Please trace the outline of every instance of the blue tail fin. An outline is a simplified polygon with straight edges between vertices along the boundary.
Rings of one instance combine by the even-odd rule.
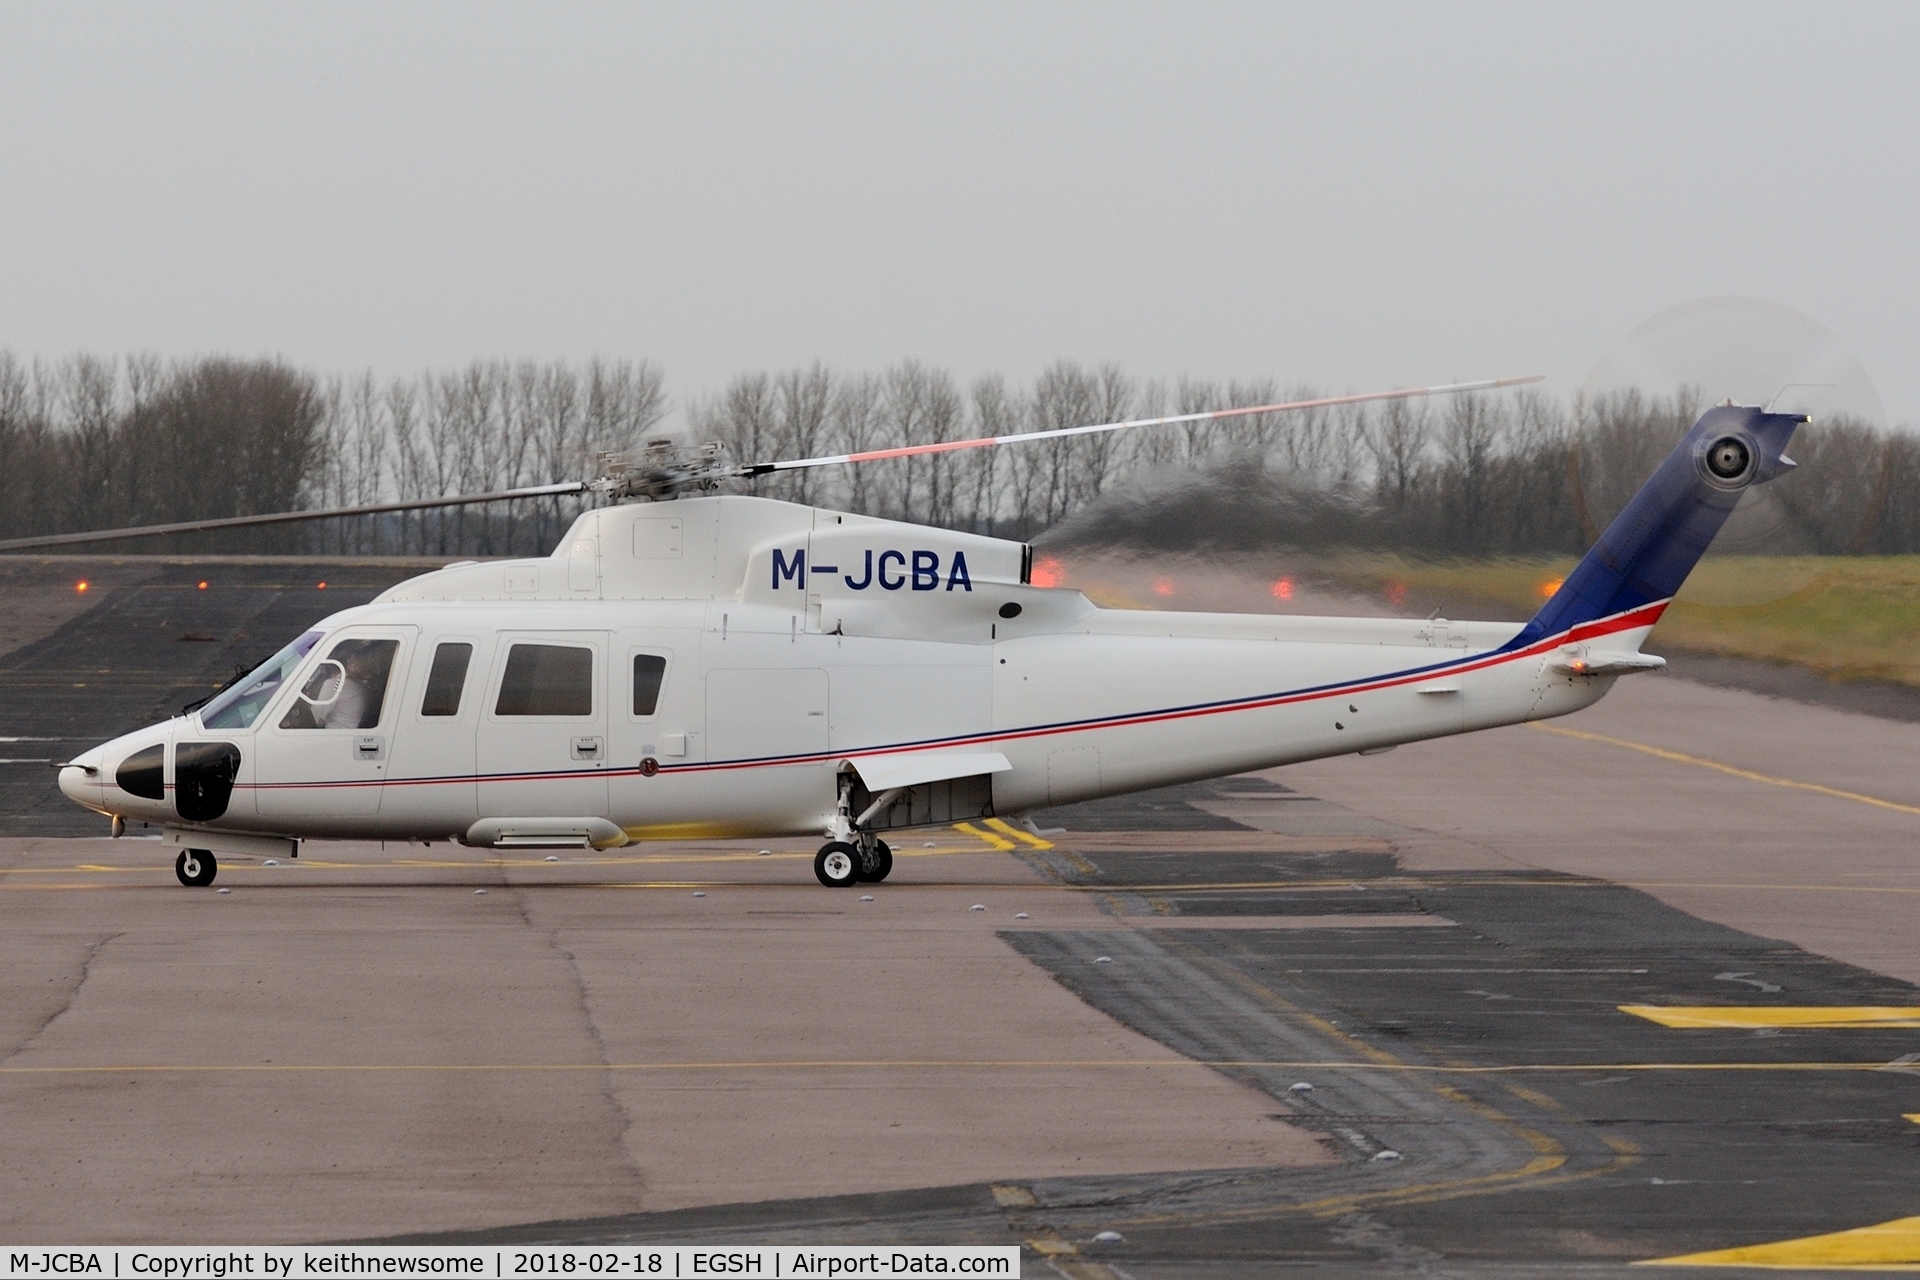
[[[1678,590],[1750,485],[1768,481],[1796,464],[1783,453],[1793,433],[1807,416],[1765,413],[1762,409],[1728,405],[1707,410],[1606,530],[1547,603],[1507,647],[1522,647],[1601,619],[1611,618],[1669,600]]]

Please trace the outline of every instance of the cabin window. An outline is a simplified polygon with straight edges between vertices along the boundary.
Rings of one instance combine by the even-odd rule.
[[[390,639],[345,639],[336,644],[310,675],[279,725],[283,729],[372,729],[379,724],[398,641]]]
[[[473,644],[463,642],[447,642],[437,646],[420,712],[423,717],[450,717],[458,714],[465,680],[473,652]]]
[[[666,666],[665,656],[650,654],[636,654],[633,660],[633,715],[637,717],[648,717],[655,713]]]
[[[501,716],[585,716],[592,715],[593,649],[583,647],[522,643],[511,647],[494,714]]]

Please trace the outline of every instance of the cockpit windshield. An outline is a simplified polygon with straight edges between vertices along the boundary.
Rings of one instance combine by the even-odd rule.
[[[201,722],[206,729],[248,729],[264,708],[280,690],[283,683],[318,642],[324,633],[318,629],[302,635],[262,665],[210,701],[201,711]]]

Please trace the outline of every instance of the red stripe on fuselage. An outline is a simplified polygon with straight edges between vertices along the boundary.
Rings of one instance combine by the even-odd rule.
[[[1145,725],[1282,706],[1390,688],[1480,670],[1533,656],[1566,645],[1655,624],[1670,601],[1660,601],[1608,618],[1585,623],[1512,652],[1492,651],[1480,657],[1315,689],[1157,711],[1130,713],[1109,717],[870,748],[854,748],[792,756],[659,766],[658,774],[728,771],[809,764],[855,756],[874,757]],[[376,786],[416,786],[543,781],[642,776],[638,767],[606,770],[301,783],[257,783],[237,785],[254,790],[331,789]]]

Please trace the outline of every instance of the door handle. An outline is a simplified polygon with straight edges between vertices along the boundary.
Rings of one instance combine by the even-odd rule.
[[[598,736],[573,737],[571,744],[571,757],[576,760],[599,761],[603,758],[602,739]]]
[[[359,736],[354,739],[353,746],[354,759],[358,761],[378,761],[384,758],[384,739],[379,736]]]

